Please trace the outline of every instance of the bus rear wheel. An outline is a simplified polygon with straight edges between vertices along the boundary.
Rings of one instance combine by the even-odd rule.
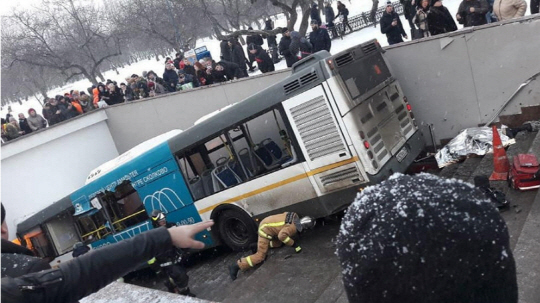
[[[234,251],[242,251],[248,249],[250,244],[256,242],[258,238],[256,224],[250,216],[240,211],[230,209],[222,211],[218,218],[217,225],[220,237],[225,244]]]

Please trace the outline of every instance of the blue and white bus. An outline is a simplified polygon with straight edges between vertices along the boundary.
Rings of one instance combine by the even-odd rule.
[[[80,239],[94,247],[98,247],[123,240],[152,228],[149,215],[155,208],[165,212],[169,221],[179,224],[189,224],[212,218],[216,223],[213,228],[198,235],[198,239],[210,246],[223,243],[236,250],[244,249],[257,238],[257,221],[270,214],[286,211],[295,211],[302,215],[324,217],[344,209],[361,188],[383,180],[395,172],[403,172],[424,149],[424,140],[417,126],[409,104],[397,80],[393,78],[384,60],[380,46],[373,40],[334,55],[324,51],[316,53],[294,65],[291,75],[278,83],[201,121],[185,131],[172,131],[141,145],[96,169],[88,177],[87,184],[68,196],[74,208],[73,221]]]

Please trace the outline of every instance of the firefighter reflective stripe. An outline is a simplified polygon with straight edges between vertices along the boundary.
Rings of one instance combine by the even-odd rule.
[[[267,234],[263,231],[261,230],[263,229],[259,229],[259,235],[264,238],[271,240],[273,239],[272,236],[271,236]]]
[[[279,227],[284,225],[287,223],[284,221],[281,222],[270,223],[266,223],[260,226],[258,231],[261,236],[270,240],[272,240],[272,236],[268,235],[262,230],[266,227]]]
[[[300,245],[299,247],[298,245],[295,249],[296,252],[299,252],[301,249]]]
[[[285,245],[286,244],[292,239],[289,237],[288,237],[286,238],[282,241]]]
[[[246,257],[246,260],[251,268],[252,267],[254,266],[251,260],[251,256],[247,256],[249,257]]]
[[[147,262],[150,266],[151,265],[156,262],[156,258],[155,257],[153,258]]]

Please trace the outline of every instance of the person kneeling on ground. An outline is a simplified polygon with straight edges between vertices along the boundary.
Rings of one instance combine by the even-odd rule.
[[[200,249],[204,248],[204,243],[194,240],[195,235],[213,225],[213,220],[190,225],[179,226],[167,229],[162,227],[148,231],[126,240],[94,250],[82,256],[60,264],[58,269],[53,269],[25,275],[17,278],[2,278],[2,303],[36,303],[43,302],[66,303],[74,302],[95,292],[128,273],[136,269],[141,263],[145,262],[154,256],[173,247]]]
[[[349,302],[405,303],[430,302],[445,302],[478,303],[483,302],[516,303],[518,298],[515,262],[510,248],[508,228],[490,199],[470,184],[453,179],[444,179],[424,173],[413,176],[395,174],[381,184],[364,189],[349,207],[343,220],[337,239],[337,252],[343,271],[343,281]]]
[[[306,217],[300,218],[295,212],[285,212],[285,213],[269,216],[262,220],[259,226],[258,233],[258,243],[256,253],[239,260],[234,264],[229,266],[229,273],[232,280],[236,280],[239,269],[243,271],[253,267],[258,264],[264,261],[269,247],[274,248],[279,247],[283,244],[294,248],[297,254],[302,250],[297,241],[295,242],[291,237],[304,230],[313,228],[315,224],[315,220],[310,217]]]

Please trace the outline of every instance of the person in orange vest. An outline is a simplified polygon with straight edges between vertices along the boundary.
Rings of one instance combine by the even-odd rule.
[[[285,213],[269,216],[262,220],[259,226],[258,233],[258,241],[257,252],[247,257],[242,258],[234,264],[229,266],[229,273],[232,280],[236,279],[239,270],[247,270],[264,261],[269,247],[272,248],[279,247],[283,244],[294,248],[297,254],[302,250],[297,241],[290,238],[298,232],[299,233],[306,229],[312,229],[315,225],[315,220],[310,217],[306,217],[300,218],[295,212],[285,212]]]

